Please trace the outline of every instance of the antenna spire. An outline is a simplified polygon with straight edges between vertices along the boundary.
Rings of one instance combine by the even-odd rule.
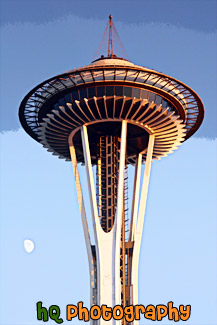
[[[94,56],[93,60],[95,60],[99,55],[101,50],[101,54],[105,54],[100,56],[102,57],[107,56],[107,58],[112,58],[117,57],[117,53],[114,54],[114,50],[117,51],[122,52],[122,55],[118,57],[123,57],[128,58],[128,57],[121,41],[114,24],[112,18],[114,17],[111,15],[109,15],[109,20],[107,23],[106,28],[99,46]]]
[[[110,15],[109,18],[109,32],[108,47],[108,57],[111,56],[113,56],[113,41],[112,30],[113,24],[112,19],[112,15]]]

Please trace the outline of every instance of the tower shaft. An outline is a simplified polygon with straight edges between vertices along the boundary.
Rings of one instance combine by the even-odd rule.
[[[137,156],[138,163],[135,168],[134,191],[132,204],[133,210],[132,210],[129,233],[127,232],[128,214],[127,202],[128,198],[128,189],[126,167],[127,137],[127,121],[123,119],[121,129],[121,137],[111,136],[100,137],[98,143],[98,155],[96,173],[96,185],[94,181],[91,159],[91,155],[88,137],[88,125],[84,125],[81,129],[81,133],[87,180],[95,241],[95,246],[91,245],[80,183],[75,150],[73,143],[73,135],[69,137],[69,144],[80,209],[89,262],[90,277],[91,305],[96,304],[100,306],[104,304],[111,308],[118,304],[124,307],[138,303],[137,293],[138,259],[139,254],[147,193],[154,141],[154,136],[150,135],[147,153],[147,158],[142,189],[143,194],[139,202],[138,196],[140,185],[138,177],[141,173],[141,157],[142,153]],[[105,321],[101,318],[96,324],[127,324],[126,319]]]

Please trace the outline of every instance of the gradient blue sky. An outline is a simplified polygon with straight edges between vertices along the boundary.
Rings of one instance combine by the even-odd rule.
[[[205,120],[200,130],[177,151],[168,157],[153,163],[139,267],[139,302],[144,305],[166,303],[172,300],[175,305],[192,304],[192,313],[187,325],[217,325],[217,185],[216,137],[217,85],[217,47],[216,41],[217,1],[169,1],[51,1],[9,1],[1,1],[0,100],[1,133],[0,171],[1,175],[0,194],[0,245],[0,325],[32,325],[43,323],[36,320],[35,303],[40,300],[48,307],[53,304],[59,304],[65,319],[65,305],[83,300],[89,306],[89,289],[88,266],[71,165],[53,156],[27,135],[20,127],[17,113],[21,101],[28,91],[45,79],[68,70],[90,63],[98,47],[106,25],[109,13],[113,14],[115,25],[131,61],[163,72],[179,79],[194,89],[203,100],[206,111]],[[27,237],[35,242],[35,251],[29,255],[24,251],[23,242]],[[130,169],[130,189],[132,193],[132,169]],[[152,324],[141,319],[141,324]],[[81,168],[83,185],[85,179]],[[160,323],[164,325],[169,323],[165,320]],[[73,324],[82,323],[74,320]],[[52,321],[46,324],[56,324]]]

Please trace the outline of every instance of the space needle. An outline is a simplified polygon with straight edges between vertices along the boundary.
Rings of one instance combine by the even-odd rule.
[[[20,121],[25,131],[34,139],[39,142],[50,152],[62,159],[72,162],[76,188],[88,258],[90,279],[90,305],[125,306],[138,304],[138,264],[151,166],[152,161],[161,159],[176,150],[181,144],[195,133],[201,124],[204,116],[204,109],[201,99],[190,87],[172,77],[148,68],[136,65],[125,59],[116,56],[113,52],[113,34],[118,35],[110,15],[105,34],[108,34],[107,55],[99,57],[88,65],[53,77],[39,84],[27,94],[20,105],[19,114]],[[94,235],[94,244],[91,242],[78,166],[79,162],[85,166],[90,203],[92,219],[92,224]],[[128,186],[127,167],[130,163],[135,168],[133,196],[128,198]],[[108,322],[101,320],[96,324],[121,324],[113,319]],[[132,207],[130,212],[127,204],[130,199]],[[140,168],[145,164],[143,176]],[[95,182],[93,170],[95,171]],[[124,320],[120,322],[126,324]]]

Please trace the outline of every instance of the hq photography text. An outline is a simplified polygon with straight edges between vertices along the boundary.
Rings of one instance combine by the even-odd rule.
[[[71,304],[66,306],[66,320],[71,321],[72,319],[77,317],[79,320],[87,322],[91,319],[96,320],[102,319],[108,321],[112,319],[119,320],[126,319],[127,322],[132,322],[135,320],[139,320],[143,317],[150,320],[155,321],[160,321],[168,317],[168,320],[172,320],[176,322],[181,321],[186,321],[190,318],[191,312],[191,305],[179,305],[178,307],[174,307],[172,301],[168,302],[167,305],[160,304],[155,306],[150,304],[146,306],[142,305],[132,305],[124,307],[117,305],[112,308],[105,305],[100,306],[94,305],[89,309],[84,306],[82,300],[75,305]],[[37,319],[41,321],[46,322],[50,319],[54,321],[59,324],[63,323],[63,318],[61,318],[61,312],[60,307],[56,305],[52,305],[48,308],[41,305],[44,304],[40,301],[36,303]]]

